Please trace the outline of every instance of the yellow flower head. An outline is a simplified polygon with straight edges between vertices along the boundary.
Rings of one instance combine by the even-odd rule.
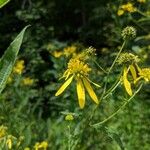
[[[23,71],[25,67],[24,64],[24,60],[18,60],[15,65],[13,69],[13,72],[17,74],[21,74]]]
[[[63,52],[59,51],[55,51],[51,54],[55,57],[58,58],[62,56],[63,54]]]
[[[133,5],[132,3],[128,2],[128,3],[121,6],[121,9],[128,12],[135,12],[136,10],[136,9]]]
[[[22,81],[23,84],[29,86],[33,84],[34,82],[34,80],[29,77],[25,77]]]
[[[7,127],[2,125],[0,127],[0,138],[4,137],[7,133]]]
[[[118,16],[120,16],[124,14],[124,10],[120,9],[119,9],[117,13]]]
[[[70,46],[65,48],[64,49],[64,54],[67,58],[68,57],[71,55],[75,54],[75,53],[77,49],[77,47],[75,46]]]
[[[35,150],[41,150],[42,147],[44,149],[42,150],[47,150],[48,146],[48,142],[46,141],[44,141],[40,143],[38,141],[34,146]]]
[[[84,108],[85,104],[85,89],[86,89],[93,101],[97,104],[99,103],[98,99],[96,95],[91,86],[90,82],[92,82],[94,85],[99,86],[88,79],[88,75],[91,70],[91,68],[82,60],[81,60],[77,57],[74,58],[70,59],[69,63],[68,64],[68,68],[63,75],[62,78],[65,78],[66,81],[65,82],[59,89],[56,93],[55,96],[57,96],[61,94],[70,84],[73,80],[75,77],[77,84],[76,82],[76,86],[78,98],[80,108]]]
[[[65,75],[62,75],[67,77],[72,74],[77,76],[84,75],[82,76],[87,76],[91,70],[91,68],[85,63],[81,60],[77,58],[74,58],[70,59],[70,60],[68,64],[68,68],[64,74]]]
[[[142,79],[143,77],[145,81],[148,82],[150,81],[150,68],[144,68],[140,70],[139,73],[139,74]]]

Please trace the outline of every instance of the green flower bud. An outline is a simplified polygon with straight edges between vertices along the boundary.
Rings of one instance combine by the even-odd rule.
[[[67,115],[66,115],[65,119],[66,121],[70,121],[74,120],[74,119],[73,115],[69,114]]]
[[[131,53],[122,53],[118,59],[118,61],[117,59],[118,64],[127,64],[136,63],[140,61],[140,59],[138,58],[139,57]]]
[[[132,39],[136,37],[136,29],[135,28],[131,26],[128,26],[122,30],[122,34],[121,34],[124,40],[128,39]]]

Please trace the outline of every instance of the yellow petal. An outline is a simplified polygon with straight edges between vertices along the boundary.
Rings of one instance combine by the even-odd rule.
[[[71,76],[59,89],[56,93],[55,96],[57,96],[61,94],[69,85],[72,81],[74,76]]]
[[[131,85],[127,78],[127,76],[128,70],[125,66],[123,76],[123,81],[125,88],[127,92],[131,97],[132,93]]]
[[[129,66],[130,70],[130,71],[134,80],[136,80],[137,76],[136,71],[133,65],[131,65]]]
[[[85,105],[85,90],[82,82],[80,78],[78,78],[77,81],[77,92],[79,104],[80,108],[83,109]]]
[[[100,87],[101,87],[99,84],[95,83],[86,77],[85,77],[88,81],[94,85],[99,88]]]
[[[91,86],[89,81],[85,78],[83,78],[83,82],[85,86],[85,87],[93,101],[97,104],[99,104],[98,98],[97,97]]]

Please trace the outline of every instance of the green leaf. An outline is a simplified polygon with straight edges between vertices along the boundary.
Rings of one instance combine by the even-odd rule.
[[[13,68],[13,66],[17,57],[17,55],[19,51],[23,38],[24,34],[25,31],[28,26],[26,26],[18,35],[10,45],[5,52],[0,60],[0,93],[1,93],[5,86],[7,82],[9,76]]]
[[[0,0],[0,8],[1,8],[9,2],[11,0]]]

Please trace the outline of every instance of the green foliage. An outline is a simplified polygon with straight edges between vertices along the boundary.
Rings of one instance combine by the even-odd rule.
[[[24,34],[25,31],[28,26],[24,28],[18,35],[10,45],[7,50],[6,50],[4,54],[0,60],[0,94],[4,88],[10,74],[13,68],[13,66],[17,57],[17,55],[19,51],[23,38]]]
[[[11,0],[0,0],[0,8],[1,8],[9,2]]]
[[[72,1],[74,0],[65,1],[51,0],[23,1],[16,0],[15,6],[11,0],[9,7],[1,9],[0,36],[0,49],[5,49],[11,39],[13,39],[21,28],[26,24],[32,25],[26,34],[18,59],[8,80],[7,85],[0,97],[0,125],[7,127],[7,134],[3,137],[7,140],[9,134],[15,137],[12,141],[12,149],[23,150],[26,146],[34,150],[35,145],[41,145],[43,141],[48,143],[48,149],[57,150],[66,150],[69,146],[71,150],[97,150],[101,149],[108,150],[117,150],[124,149],[131,150],[138,149],[149,150],[150,145],[149,142],[150,137],[149,120],[150,113],[149,109],[150,101],[149,103],[150,84],[144,84],[141,91],[130,99],[124,88],[120,79],[123,71],[123,65],[127,65],[134,61],[129,61],[125,64],[126,58],[118,64],[116,62],[110,70],[110,68],[118,53],[121,47],[122,40],[121,33],[122,29],[127,26],[133,26],[137,32],[137,36],[129,41],[127,41],[123,47],[122,52],[128,54],[133,53],[135,57],[138,55],[141,61],[137,63],[141,68],[148,67],[150,63],[149,27],[149,8],[150,10],[149,0],[143,3],[134,0],[134,6],[140,11],[132,12],[125,11],[120,17],[117,11],[128,2],[124,0],[120,1],[84,1]],[[65,80],[60,79],[67,68],[67,64],[71,57],[81,52],[85,52],[89,45],[96,49],[96,55],[91,55],[87,63],[92,69],[91,74],[88,76],[91,81],[95,82],[101,86],[100,88],[92,86],[94,90],[101,102],[97,108],[86,92],[86,100],[85,107],[82,111],[78,105],[78,101],[76,91],[76,81],[75,79],[62,95],[55,97],[55,93]],[[131,85],[133,93],[137,91],[142,80],[134,84],[129,71],[127,78]],[[74,120],[65,120],[67,114],[73,115]],[[95,128],[92,125],[100,122],[104,122]],[[72,53],[72,47],[76,47],[76,52]],[[13,70],[20,69],[18,74]],[[18,62],[24,62],[22,65]]]

